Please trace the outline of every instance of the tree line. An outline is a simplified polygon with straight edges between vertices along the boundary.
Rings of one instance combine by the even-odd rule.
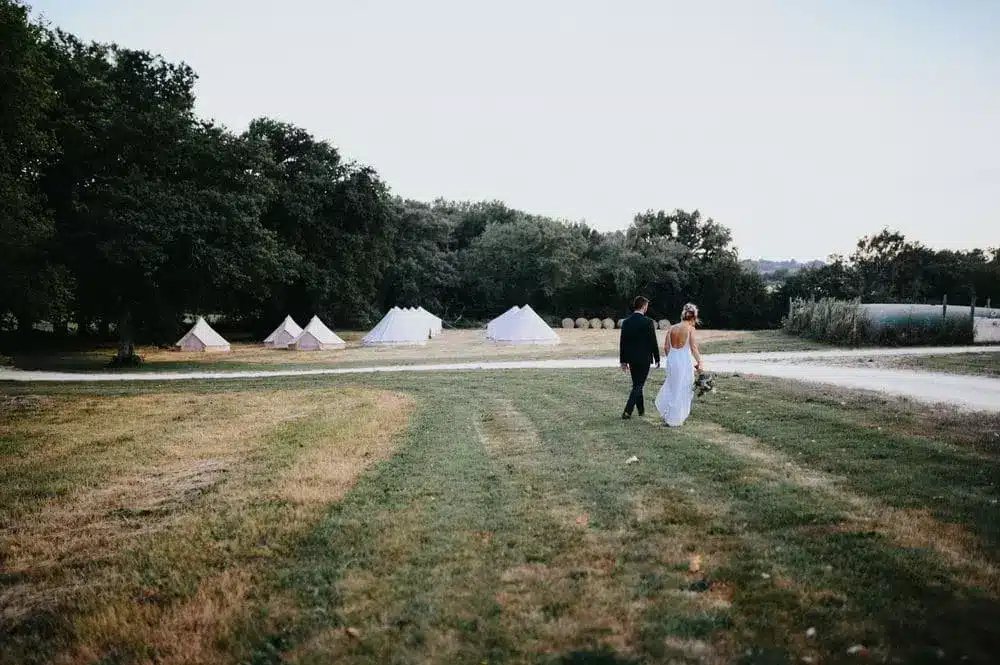
[[[918,242],[909,240],[897,231],[885,229],[880,232],[860,238],[854,251],[847,257],[835,255],[823,266],[808,268],[787,276],[779,292],[781,300],[834,298],[842,300],[860,300],[865,303],[913,303],[938,304],[945,298],[952,304],[983,306],[988,299],[1000,307],[1000,248],[965,250],[934,250]]]

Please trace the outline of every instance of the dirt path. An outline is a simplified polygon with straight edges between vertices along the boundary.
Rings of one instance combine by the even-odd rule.
[[[971,410],[1000,411],[1000,379],[975,376],[895,369],[823,365],[818,363],[800,364],[773,362],[729,360],[713,362],[712,369],[718,372],[735,372],[826,384],[846,388],[876,391],[887,394],[906,397],[928,403],[944,403]]]
[[[833,385],[853,389],[871,390],[933,403],[946,403],[967,409],[1000,411],[1000,379],[874,367],[864,368],[822,364],[824,359],[927,355],[945,355],[974,352],[1000,352],[1000,347],[949,347],[943,348],[877,349],[719,354],[705,355],[706,365],[711,372],[754,374]],[[614,358],[466,362],[299,370],[164,372],[133,373],[125,372],[84,373],[0,370],[0,382],[99,382],[250,379],[255,378],[408,372],[492,370],[614,368],[618,363]],[[650,380],[655,383],[660,380],[660,374],[655,371]]]

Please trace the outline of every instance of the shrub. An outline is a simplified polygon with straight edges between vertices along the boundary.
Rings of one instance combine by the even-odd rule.
[[[577,328],[583,329],[587,329],[589,326],[589,321],[585,318],[581,317],[576,319],[575,323]]]
[[[665,319],[662,319],[657,322],[657,327],[661,330],[665,330],[669,328],[671,324],[669,320]]]
[[[885,321],[875,321],[857,302],[831,299],[823,299],[817,302],[795,302],[790,315],[783,320],[782,327],[786,333],[819,341],[851,346],[906,346],[968,344],[972,339],[972,318],[940,317]]]
[[[602,322],[600,318],[594,318],[589,320],[589,327],[592,329],[596,329],[598,330],[602,328]]]
[[[111,369],[134,368],[141,367],[144,361],[144,357],[134,353],[128,356],[120,357],[116,355],[108,362],[106,366]]]
[[[606,318],[601,322],[604,329],[615,329],[615,323],[613,319],[609,318]]]
[[[563,329],[571,329],[575,327],[575,321],[571,318],[563,318],[561,324]]]

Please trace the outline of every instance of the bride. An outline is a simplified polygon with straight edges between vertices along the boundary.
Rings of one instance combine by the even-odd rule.
[[[675,427],[682,425],[689,415],[693,397],[694,369],[701,370],[702,361],[695,334],[695,326],[699,323],[697,306],[688,302],[682,309],[681,322],[672,326],[668,329],[664,346],[667,377],[655,400],[655,404],[666,426]]]

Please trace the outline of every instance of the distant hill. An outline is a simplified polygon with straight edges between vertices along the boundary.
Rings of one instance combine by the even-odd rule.
[[[746,260],[742,262],[743,267],[749,270],[755,270],[762,275],[769,275],[781,270],[786,271],[787,274],[791,274],[805,268],[813,268],[825,265],[824,261],[818,260],[803,262],[799,262],[796,260],[775,260],[761,259],[759,260]]]

